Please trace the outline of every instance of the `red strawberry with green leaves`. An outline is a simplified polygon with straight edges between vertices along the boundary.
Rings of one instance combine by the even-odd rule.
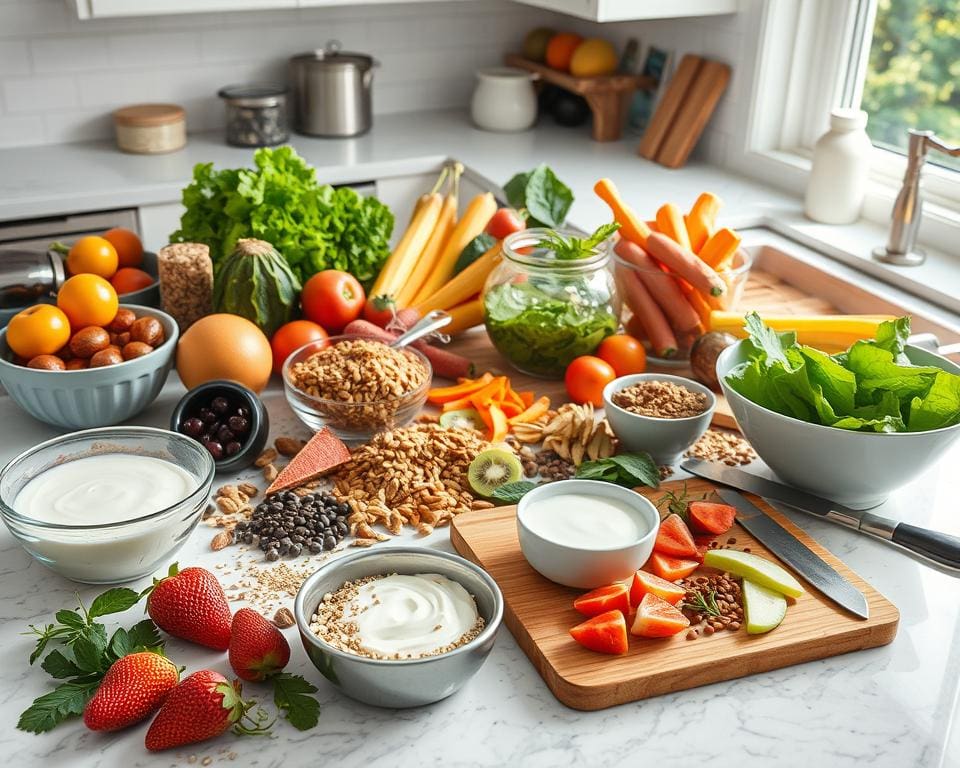
[[[159,580],[148,590],[147,611],[150,617],[161,629],[177,637],[218,650],[226,650],[230,643],[232,613],[222,586],[211,572],[199,567],[189,567],[180,572],[175,562],[170,568],[167,576]]]
[[[112,664],[104,676],[96,692],[86,705],[83,714],[84,722],[89,729],[96,731],[112,731],[126,728],[143,720],[159,708],[168,695],[177,685],[179,678],[179,670],[169,659],[155,652],[138,652],[122,657]]]
[[[263,725],[262,721],[253,721],[253,727],[244,726],[240,723],[254,703],[242,700],[240,681],[230,682],[221,674],[211,670],[201,670],[190,675],[171,691],[151,725],[145,737],[145,747],[151,751],[160,751],[206,740],[220,735],[233,726],[246,734],[263,734],[269,729],[269,724]]]
[[[290,648],[282,633],[276,627],[255,611],[249,608],[242,608],[234,615],[229,648],[229,661],[234,671],[240,678],[251,681],[261,681],[283,669],[290,660]]]

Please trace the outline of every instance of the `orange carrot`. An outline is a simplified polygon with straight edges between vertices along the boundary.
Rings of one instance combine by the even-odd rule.
[[[699,254],[705,243],[714,232],[716,217],[722,204],[720,198],[708,191],[698,196],[688,215],[684,217],[692,252]]]
[[[507,436],[509,428],[508,418],[501,408],[494,404],[489,407],[491,434],[489,441],[495,443],[504,441]]]
[[[528,408],[533,405],[535,398],[535,394],[531,391],[522,391],[517,393],[526,408]]]
[[[683,248],[690,250],[690,243],[683,217],[678,207],[672,203],[666,203],[658,209],[656,216],[657,230],[662,234],[670,238]]]
[[[727,291],[727,285],[713,269],[689,250],[683,248],[669,238],[659,233],[652,233],[647,242],[647,249],[649,254],[686,280],[706,297],[711,296],[720,296]]]
[[[452,400],[456,400],[481,389],[493,379],[492,373],[487,372],[477,379],[465,379],[457,385],[448,387],[438,388],[434,388],[429,391],[427,398],[428,402],[435,404],[442,404]]]
[[[677,340],[666,318],[635,270],[623,265],[617,265],[615,270],[618,284],[623,292],[625,301],[643,328],[645,334],[654,352],[661,358],[669,358],[674,356],[678,349]]]
[[[709,238],[700,251],[700,257],[703,262],[718,272],[729,267],[741,242],[740,236],[734,231],[728,228],[722,228],[716,232]]]
[[[682,280],[680,287],[687,300],[696,312],[700,320],[700,324],[705,327],[709,327],[712,308],[702,295],[688,283]]]
[[[671,326],[677,330],[684,331],[694,328],[700,320],[699,316],[684,296],[675,277],[663,272],[649,255],[637,244],[621,239],[615,246],[616,254],[637,268],[637,274],[652,297],[671,321]]]
[[[655,220],[648,220],[645,222],[647,226],[652,232],[656,232],[660,231]]]
[[[611,208],[615,221],[621,225],[620,233],[625,238],[645,247],[647,239],[652,232],[643,221],[639,220],[631,208],[622,200],[616,187],[610,179],[604,178],[595,183],[594,192]]]

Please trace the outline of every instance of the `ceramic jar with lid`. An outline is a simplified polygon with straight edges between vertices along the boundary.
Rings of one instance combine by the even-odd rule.
[[[124,152],[139,154],[155,154],[175,151],[186,145],[186,133],[185,112],[182,107],[172,104],[137,104],[118,109],[113,114],[117,146]]]
[[[859,109],[837,108],[831,112],[829,131],[819,138],[814,148],[812,169],[809,177],[805,200],[805,214],[816,222],[831,224],[847,224],[855,222],[859,217],[865,195],[872,145],[866,130],[867,113]]]
[[[476,126],[484,130],[500,132],[514,132],[527,130],[534,125],[537,115],[537,98],[533,83],[534,75],[524,70],[510,67],[492,67],[478,70],[477,75],[477,83],[471,102],[471,116]]]

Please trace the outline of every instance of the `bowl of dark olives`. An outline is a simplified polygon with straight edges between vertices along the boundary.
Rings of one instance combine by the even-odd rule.
[[[234,472],[250,466],[262,452],[269,434],[269,416],[259,397],[251,390],[235,382],[224,380],[213,380],[191,389],[181,399],[171,415],[171,429],[197,440],[208,450],[214,460],[217,472]]]

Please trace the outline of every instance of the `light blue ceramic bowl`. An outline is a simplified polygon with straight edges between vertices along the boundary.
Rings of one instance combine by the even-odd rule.
[[[12,355],[6,340],[7,328],[0,330],[0,383],[14,401],[34,418],[55,426],[71,429],[83,429],[117,424],[141,412],[158,396],[173,365],[179,331],[176,323],[170,315],[154,308],[124,303],[122,306],[133,310],[138,317],[156,317],[164,327],[165,341],[150,354],[112,366],[72,371],[51,371],[32,369],[10,362]]]
[[[784,481],[802,489],[855,508],[869,508],[883,502],[890,492],[912,480],[936,462],[960,435],[960,425],[930,431],[907,433],[873,433],[857,432],[809,423],[777,413],[754,403],[731,389],[725,382],[726,375],[746,358],[746,350],[742,341],[722,351],[715,368],[724,394],[742,432],[765,463]],[[904,351],[911,362],[918,365],[935,366],[960,375],[960,367],[943,357],[909,344]]]

